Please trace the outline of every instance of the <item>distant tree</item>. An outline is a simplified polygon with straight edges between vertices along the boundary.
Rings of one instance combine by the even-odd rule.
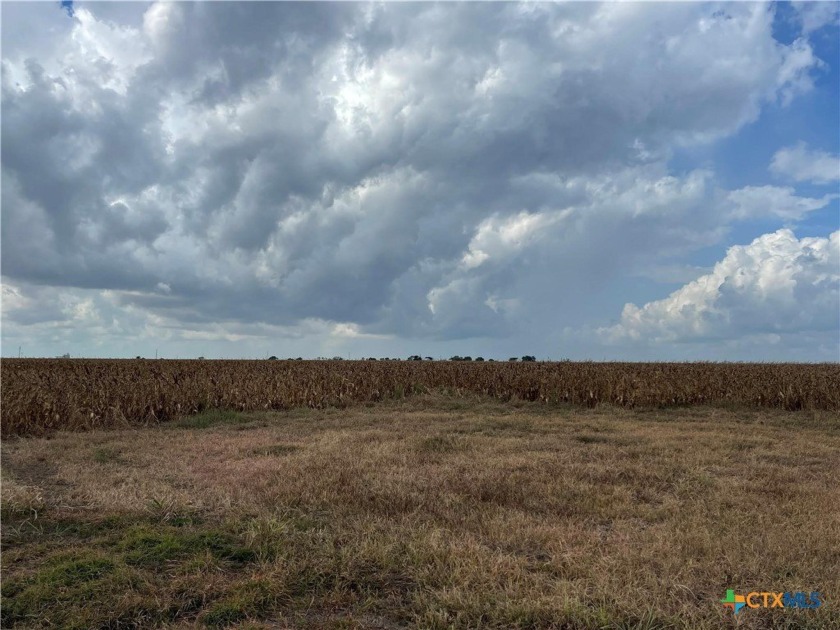
[[[367,360],[372,361],[376,361],[378,360],[374,357],[371,357]]]
[[[427,356],[426,358],[425,356],[425,360],[429,361],[433,361],[434,360],[433,357]]]
[[[536,361],[536,357],[529,355],[525,355],[520,359],[524,362],[532,362]]]
[[[472,361],[472,360],[471,356],[465,356],[461,358],[463,359],[461,360],[466,361]]]
[[[270,356],[268,359],[268,360],[273,360],[271,361],[278,360],[278,357],[274,355]],[[203,357],[199,357],[202,358],[203,360]]]
[[[205,360],[205,357],[204,356],[200,356],[199,355],[198,360]],[[274,359],[276,359],[276,357],[271,357]]]
[[[462,357],[458,355],[455,355],[449,358],[450,361],[461,361],[462,359]]]
[[[421,361],[422,359],[422,357],[418,355],[412,355],[408,357],[409,362],[410,361]]]
[[[515,362],[519,360],[517,357],[512,357],[507,361],[511,362]]]
[[[477,362],[483,362],[484,360],[484,358],[479,356],[480,357],[476,357],[475,360]]]
[[[488,358],[488,362],[495,362],[495,359],[490,358],[489,360]]]

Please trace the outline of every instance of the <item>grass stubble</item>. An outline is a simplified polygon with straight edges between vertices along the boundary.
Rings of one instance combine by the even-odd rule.
[[[38,627],[461,628],[840,628],[837,603],[840,588],[840,419],[832,412],[694,408],[662,410],[595,409],[436,396],[419,396],[370,406],[243,413],[212,411],[165,425],[83,433],[58,432],[47,438],[6,438],[2,446],[2,627]],[[818,610],[744,610],[735,621],[719,602],[728,587],[740,591],[821,591],[826,603]]]

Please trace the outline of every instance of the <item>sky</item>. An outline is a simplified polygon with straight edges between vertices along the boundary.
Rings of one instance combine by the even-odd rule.
[[[840,2],[750,3],[178,3],[2,2],[2,248],[2,355],[195,358],[475,356],[610,360],[840,361]]]

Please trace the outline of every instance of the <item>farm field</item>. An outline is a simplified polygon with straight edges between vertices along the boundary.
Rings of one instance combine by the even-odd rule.
[[[459,395],[423,394],[349,406],[240,412],[210,409],[161,424],[82,432],[54,431],[46,437],[5,437],[2,446],[2,626],[12,627],[469,628],[831,628],[840,625],[837,597],[840,592],[840,419],[836,411],[707,406],[634,409],[610,405],[543,404],[463,392]],[[736,621],[720,602],[727,591],[821,591],[826,603],[817,610],[745,609]],[[4,361],[4,423],[7,366]]]
[[[0,411],[3,435],[39,435],[58,429],[80,430],[160,423],[209,409],[248,411],[303,407],[323,408],[399,399],[423,393],[443,393],[456,397],[480,395],[503,401],[520,400],[593,406],[605,403],[626,408],[707,405],[794,410],[840,410],[840,364],[658,363],[528,363],[440,361],[272,361],[4,359],[2,363],[2,405]]]

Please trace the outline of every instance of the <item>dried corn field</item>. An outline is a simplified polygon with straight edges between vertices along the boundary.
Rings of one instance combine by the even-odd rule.
[[[418,393],[441,391],[454,396],[480,395],[500,400],[523,400],[591,406],[606,404],[630,408],[696,405],[720,405],[793,410],[840,410],[840,364],[617,363],[495,363],[385,361],[128,360],[7,359],[2,362],[2,435],[37,435],[60,429],[78,430],[156,423],[214,408],[248,411],[301,407],[322,408],[400,398]]]

